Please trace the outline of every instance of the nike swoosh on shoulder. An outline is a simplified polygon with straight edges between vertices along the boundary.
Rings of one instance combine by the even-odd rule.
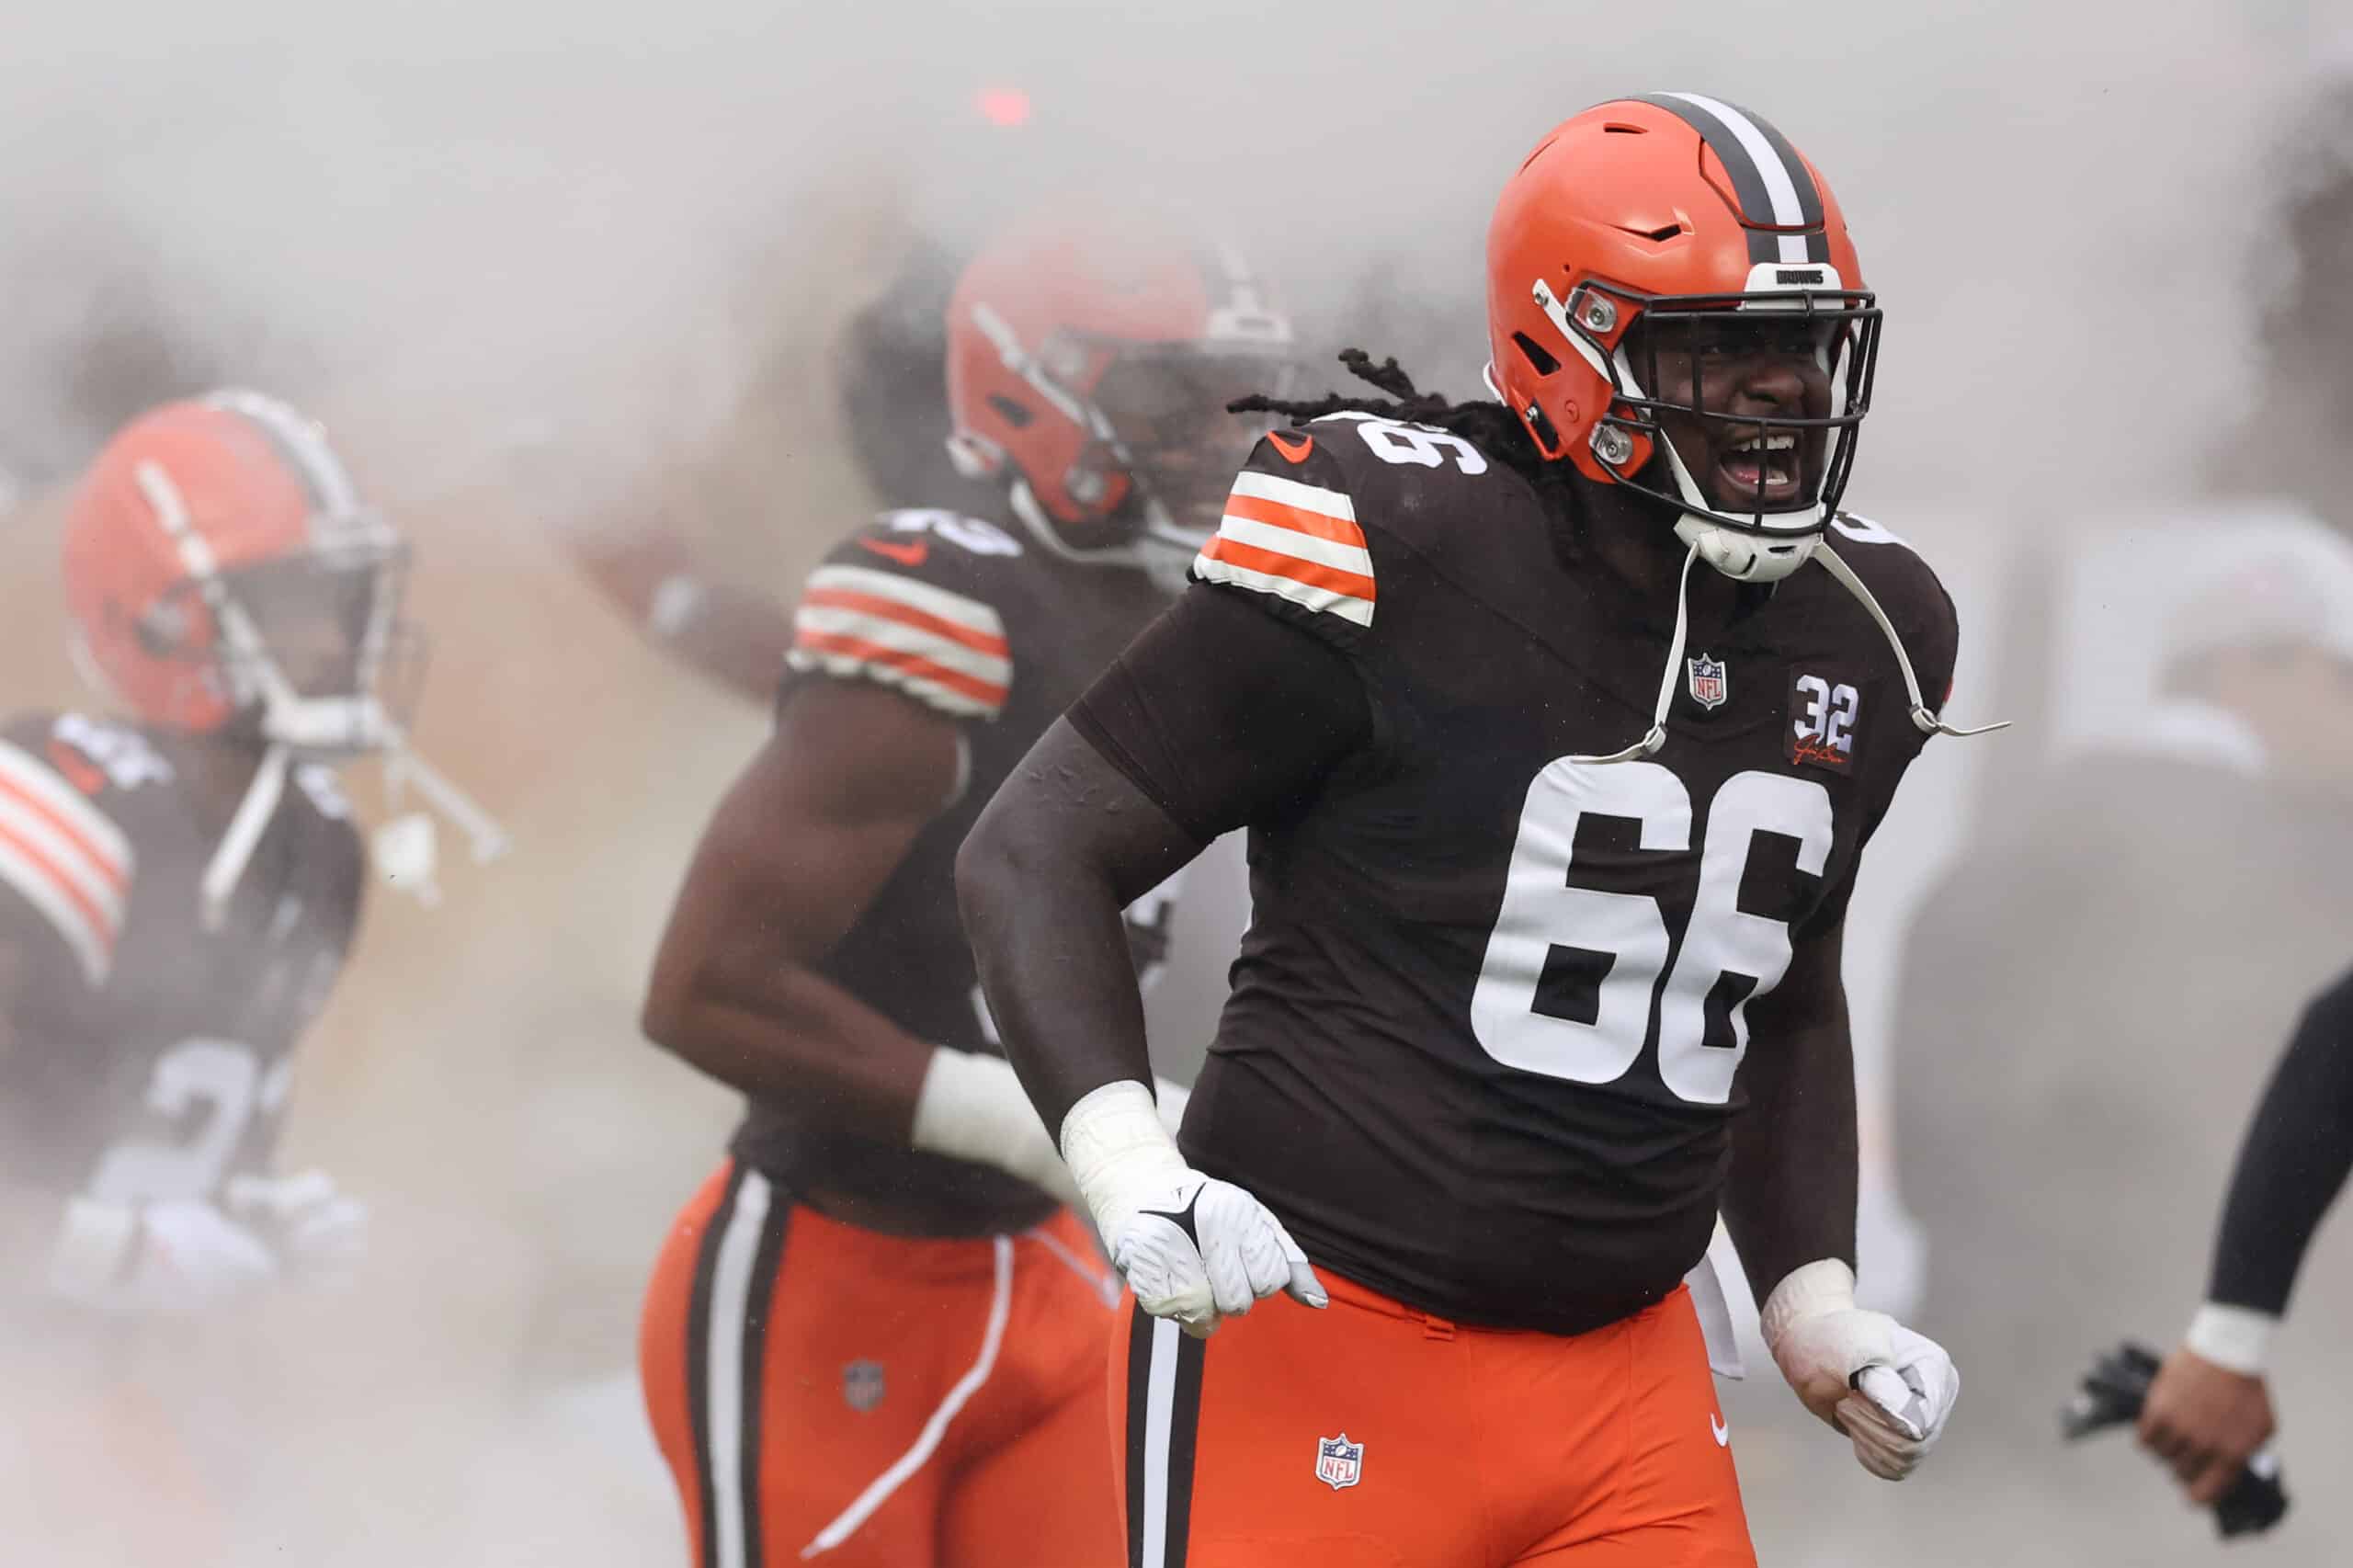
[[[1718,1447],[1728,1447],[1729,1430],[1719,1415],[1711,1413],[1710,1419],[1711,1430]]]
[[[862,538],[857,541],[864,549],[911,568],[919,566],[928,558],[929,542],[921,540],[897,543],[872,539]]]
[[[1293,464],[1303,463],[1313,450],[1313,437],[1309,436],[1293,442],[1279,433],[1269,432],[1267,438],[1286,460]]]

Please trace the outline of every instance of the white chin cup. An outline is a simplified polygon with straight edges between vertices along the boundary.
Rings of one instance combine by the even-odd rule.
[[[304,698],[282,697],[266,702],[263,727],[267,738],[301,752],[316,754],[364,754],[386,748],[398,733],[380,702],[373,697]]]
[[[1811,559],[1820,537],[1818,531],[1780,539],[1728,528],[1704,518],[1687,514],[1676,523],[1677,537],[1696,549],[1701,561],[1718,573],[1741,582],[1773,582],[1788,577]]]

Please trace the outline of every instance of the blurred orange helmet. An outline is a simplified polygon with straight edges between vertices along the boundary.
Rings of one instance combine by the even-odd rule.
[[[1720,571],[1751,581],[1782,577],[1806,561],[1845,489],[1869,402],[1881,321],[1836,199],[1811,163],[1767,121],[1722,101],[1693,94],[1655,94],[1599,104],[1556,127],[1527,158],[1500,195],[1488,235],[1489,381],[1547,459],[1568,459],[1588,480],[1629,485],[1677,509],[1677,532]],[[1830,376],[1828,415],[1759,418],[1658,399],[1656,326],[1671,316],[1716,332],[1805,324],[1816,360]],[[1658,426],[1660,413],[1722,423],[1795,443],[1804,471],[1793,500],[1768,509],[1760,483],[1756,506],[1731,509],[1717,503]]]
[[[68,502],[63,562],[69,612],[85,666],[142,719],[201,732],[253,713],[267,739],[308,751],[375,750],[393,733],[374,688],[394,642],[404,548],[389,524],[360,506],[347,474],[318,427],[281,403],[250,392],[225,392],[151,410],[119,431],[93,460]]]
[[[1120,225],[1094,222],[1029,221],[998,235],[964,267],[949,303],[947,375],[951,452],[963,472],[1004,481],[1016,513],[1051,551],[1180,570],[1214,528],[1233,476],[1262,426],[1225,413],[1224,403],[1251,392],[1270,390],[1289,369],[1292,336],[1287,317],[1270,307],[1246,264],[1232,249],[1203,245],[1144,222]]]

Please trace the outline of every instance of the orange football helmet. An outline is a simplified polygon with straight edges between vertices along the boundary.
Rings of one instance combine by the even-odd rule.
[[[355,754],[393,744],[399,731],[378,697],[378,683],[405,631],[397,619],[406,549],[388,522],[360,506],[350,479],[319,428],[279,401],[233,390],[156,408],[128,425],[102,449],[71,496],[63,533],[63,579],[79,655],[105,686],[143,719],[191,730],[211,731],[250,715],[266,739],[310,754]]]
[[[1547,459],[1568,459],[1588,480],[1629,485],[1677,509],[1677,532],[1717,569],[1742,580],[1777,580],[1807,560],[1845,490],[1871,388],[1881,324],[1836,200],[1812,165],[1771,125],[1736,107],[1695,94],[1656,94],[1603,103],[1563,122],[1542,141],[1504,187],[1488,240],[1489,381]],[[1705,408],[1697,370],[1701,336],[1796,331],[1829,379],[1827,415],[1731,413]],[[1768,506],[1761,476],[1751,506],[1726,506],[1660,426],[1662,414],[1753,437],[1762,476],[1768,452],[1790,451],[1795,494]],[[1661,401],[1660,343],[1677,324],[1689,329],[1691,402]]]
[[[1015,512],[1051,551],[1102,561],[1124,561],[1178,574],[1214,528],[1233,473],[1264,425],[1225,414],[1224,403],[1251,392],[1270,390],[1289,369],[1292,331],[1286,317],[1270,307],[1244,261],[1229,249],[1203,249],[1146,224],[1114,227],[1099,220],[1086,224],[1032,221],[999,235],[966,266],[949,302],[947,385],[951,422],[950,450],[962,472],[1006,482]]]

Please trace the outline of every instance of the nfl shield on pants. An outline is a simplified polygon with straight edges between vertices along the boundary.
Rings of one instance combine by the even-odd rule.
[[[1406,1307],[1324,1268],[1332,1304],[1320,1312],[1272,1296],[1202,1341],[1131,1307],[1112,1358],[1114,1440],[1120,1460],[1127,1561],[1131,1568],[1290,1568],[1313,1562],[1364,1568],[1754,1568],[1728,1438],[1688,1288],[1622,1321],[1576,1336],[1463,1328]]]
[[[1116,1494],[1104,1451],[1104,1358],[1115,1323],[1113,1281],[1087,1233],[1067,1211],[1020,1235],[911,1239],[861,1230],[811,1210],[751,1167],[730,1162],[706,1182],[671,1227],[642,1309],[639,1360],[649,1415],[678,1488],[695,1568],[771,1568],[809,1558],[874,1568],[1080,1568],[1118,1560]]]

